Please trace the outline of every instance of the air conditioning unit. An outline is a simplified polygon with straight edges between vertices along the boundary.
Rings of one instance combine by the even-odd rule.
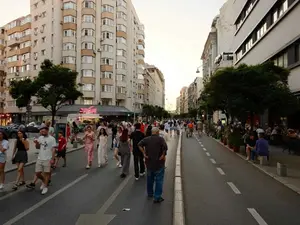
[[[38,57],[36,56],[34,56],[34,58],[36,61]]]
[[[40,33],[43,33],[44,32],[44,28],[41,28],[40,31]]]
[[[15,37],[15,40],[18,41],[19,39],[19,37]]]
[[[63,21],[61,21],[60,24],[63,25]]]
[[[40,15],[39,13],[39,17],[43,17],[43,16],[42,12]]]
[[[15,72],[15,76],[19,76],[19,72]]]
[[[101,50],[103,49],[99,48],[98,47],[97,52],[101,52]]]
[[[34,35],[37,36],[38,35],[38,31],[34,31]]]
[[[22,61],[25,63],[27,63],[27,60],[25,59]]]

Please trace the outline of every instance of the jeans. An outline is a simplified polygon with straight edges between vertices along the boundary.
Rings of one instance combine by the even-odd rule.
[[[161,198],[163,190],[163,185],[165,169],[164,167],[156,171],[147,170],[147,190],[148,196],[154,196],[155,201],[156,200],[158,200]],[[155,182],[155,189],[153,193],[154,184]]]
[[[145,171],[145,167],[144,158],[142,153],[135,153],[133,154],[134,158],[134,163],[135,177],[139,179],[140,173],[144,173]]]
[[[258,151],[254,149],[252,150],[251,151],[251,160],[255,160],[255,157],[258,156],[267,156],[267,160],[269,160],[269,154],[260,154],[262,153],[258,154]]]

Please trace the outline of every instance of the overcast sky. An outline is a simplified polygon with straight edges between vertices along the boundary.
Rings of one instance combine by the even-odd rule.
[[[157,66],[164,74],[166,81],[166,89],[167,107],[175,109],[176,99],[182,86],[189,85],[197,75],[195,72],[197,67],[201,64],[200,58],[210,27],[212,20],[218,13],[220,8],[225,0],[167,0],[132,0],[141,21],[145,25],[146,45],[146,62]],[[16,0],[10,1],[4,0],[0,0],[0,23],[3,25],[16,18],[30,13],[30,0]]]

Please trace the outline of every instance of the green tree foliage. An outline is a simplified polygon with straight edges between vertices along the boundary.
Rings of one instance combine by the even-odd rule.
[[[242,65],[236,68],[232,67],[225,68],[216,72],[205,86],[200,98],[200,108],[209,108],[213,110],[222,110],[227,116],[236,117],[244,121],[248,115],[261,114],[266,110],[269,109],[273,110],[282,116],[284,116],[296,110],[298,105],[298,100],[290,91],[288,87],[288,81],[289,71],[283,68],[276,66],[271,62],[252,66]]]
[[[159,106],[155,106],[146,104],[144,106],[143,104],[142,114],[147,117],[148,120],[149,116],[151,118],[155,117],[160,119],[163,118],[169,118],[170,116],[169,112],[167,111],[163,108]]]
[[[28,79],[23,80],[17,81],[15,80],[10,83],[10,87],[9,92],[12,97],[12,98],[16,100],[16,106],[20,108],[25,107],[30,104],[32,96],[36,93],[36,90],[35,85],[32,80]]]

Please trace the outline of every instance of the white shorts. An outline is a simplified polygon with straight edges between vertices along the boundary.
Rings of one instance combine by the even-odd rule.
[[[41,172],[50,173],[51,171],[51,160],[43,160],[37,159],[35,168],[35,172]]]

